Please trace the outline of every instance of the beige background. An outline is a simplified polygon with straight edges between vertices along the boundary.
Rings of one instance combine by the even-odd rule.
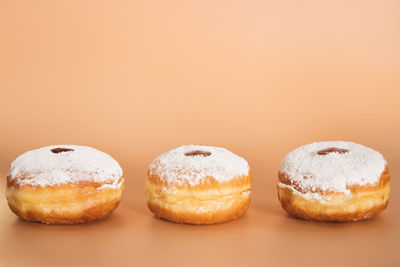
[[[290,266],[399,266],[400,218],[400,122],[400,1],[394,1],[151,1],[56,1],[42,0],[32,1],[0,0],[0,148],[0,172],[4,183],[9,163],[24,151],[52,144],[76,144],[89,145],[109,153],[121,163],[126,181],[126,189],[123,202],[111,217],[101,222],[74,226],[50,226],[20,221],[9,211],[4,197],[0,204],[0,266]],[[391,202],[387,210],[377,218],[359,223],[337,224],[313,223],[294,219],[285,215],[278,202],[275,187],[279,163],[286,153],[300,145],[321,140],[351,140],[377,149],[387,157],[392,175]],[[205,144],[223,146],[249,160],[254,177],[251,208],[243,218],[229,223],[210,226],[177,225],[154,218],[146,207],[143,187],[147,166],[157,155],[181,144]],[[4,196],[4,185],[0,191]]]

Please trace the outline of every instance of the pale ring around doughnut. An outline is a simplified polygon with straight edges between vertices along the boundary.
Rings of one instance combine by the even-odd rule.
[[[284,210],[292,216],[308,220],[332,222],[341,222],[356,221],[373,217],[379,214],[388,206],[390,188],[389,183],[390,177],[386,161],[380,153],[364,146],[350,142],[336,141],[332,142],[319,142],[300,147],[289,153],[281,163],[279,174],[278,191],[278,197]]]
[[[11,165],[7,178],[7,185],[6,194],[9,206],[13,212],[24,220],[40,222],[47,224],[68,224],[83,223],[101,219],[107,216],[117,207],[121,200],[124,181],[122,177],[122,170],[118,163],[109,155],[90,147],[70,145],[61,145],[57,146],[49,146],[27,152],[18,157]]]
[[[211,146],[204,146],[190,145],[176,148],[157,157],[150,166],[146,182],[146,195],[149,208],[157,217],[178,223],[197,224],[210,224],[230,221],[243,215],[249,207],[250,200],[251,176],[247,161],[225,149]]]

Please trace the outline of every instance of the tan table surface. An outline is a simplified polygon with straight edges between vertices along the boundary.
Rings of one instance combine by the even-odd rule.
[[[109,218],[97,223],[69,226],[49,226],[20,220],[10,212],[4,197],[0,197],[0,267],[99,266],[273,266],[400,266],[400,122],[400,1],[384,0],[302,1],[162,0],[86,0],[72,1],[50,0],[0,0],[0,183],[0,196],[4,196],[5,176],[11,161],[27,150],[54,144],[75,144],[88,145],[109,153],[122,165],[126,182],[123,202]],[[322,140],[349,140],[377,149],[387,158],[392,178],[391,200],[387,210],[379,217],[363,222],[339,224],[313,223],[288,217],[279,206],[276,190],[277,172],[282,159],[288,152],[301,145]],[[157,219],[147,210],[144,195],[144,181],[148,165],[159,154],[182,144],[205,144],[225,147],[249,161],[253,176],[252,204],[245,216],[229,223],[207,226],[178,225]]]
[[[361,222],[337,224],[308,222],[289,217],[281,209],[276,196],[273,179],[267,175],[268,170],[261,167],[255,174],[253,203],[244,217],[228,223],[206,226],[195,226],[174,224],[155,218],[147,209],[143,194],[143,173],[127,173],[126,197],[118,209],[108,218],[100,222],[82,225],[66,226],[51,226],[25,222],[16,218],[9,210],[5,201],[1,201],[0,210],[0,252],[1,266],[73,266],[80,264],[94,266],[130,266],[134,265],[147,266],[274,266],[328,266],[398,266],[400,259],[398,247],[400,241],[399,180],[392,181],[392,197],[388,209],[376,218]],[[398,157],[393,163],[392,174],[395,180],[400,174],[400,162]],[[269,182],[260,182],[262,178]]]

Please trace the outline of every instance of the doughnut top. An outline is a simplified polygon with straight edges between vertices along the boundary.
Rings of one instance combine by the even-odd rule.
[[[169,184],[176,184],[181,186],[187,184],[193,186],[204,183],[207,177],[213,177],[216,181],[221,183],[229,181],[240,176],[247,176],[249,173],[249,166],[246,160],[236,155],[224,148],[211,146],[189,145],[185,145],[171,150],[161,155],[153,161],[149,168],[149,175],[156,175]]]
[[[21,186],[25,185],[42,186],[53,186],[75,182],[87,181],[92,182],[116,184],[119,179],[122,175],[122,170],[119,164],[112,157],[105,153],[90,147],[73,145],[56,145],[44,147],[24,153],[11,163],[10,169],[8,175],[10,181],[16,180],[17,184]]]
[[[379,182],[381,175],[384,171],[387,163],[383,156],[379,152],[364,146],[350,142],[337,141],[331,142],[318,142],[306,145],[298,148],[288,154],[281,163],[280,172],[287,175],[291,181],[303,190],[314,192],[318,190],[326,191],[350,193],[348,186],[374,184]]]

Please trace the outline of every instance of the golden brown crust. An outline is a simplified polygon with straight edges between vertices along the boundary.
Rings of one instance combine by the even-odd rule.
[[[14,184],[8,183],[7,188],[7,198],[10,209],[18,216],[26,220],[40,222],[48,224],[72,224],[89,222],[104,218],[110,214],[115,209],[116,209],[122,198],[123,184],[118,188],[106,187],[108,188],[98,188],[102,184],[86,182],[85,183],[61,185],[57,186],[48,186],[44,187],[28,185],[21,186]]]
[[[284,210],[291,215],[300,218],[308,220],[332,222],[341,222],[356,221],[373,217],[382,212],[388,206],[390,186],[389,184],[390,178],[387,166],[377,184],[364,186],[358,185],[348,187],[352,193],[350,195],[340,192],[329,192],[318,190],[312,192],[310,191],[301,190],[296,184],[291,183],[291,180],[284,174],[279,173],[279,179],[285,186],[278,186],[278,197]],[[307,198],[304,194],[313,193],[317,194],[320,199]]]
[[[201,224],[213,224],[225,222],[233,220],[238,218],[242,216],[247,210],[249,206],[250,202],[250,198],[246,198],[242,203],[238,204],[230,209],[212,213],[208,213],[198,214],[191,212],[175,212],[171,209],[160,206],[151,202],[148,202],[148,207],[157,217],[173,222],[177,223],[194,224],[200,225]]]
[[[224,183],[218,183],[211,176],[207,183],[191,186],[186,185],[182,186],[165,184],[159,177],[153,176],[148,176],[146,183],[146,192],[149,208],[157,217],[178,223],[197,224],[211,224],[229,221],[237,218],[243,215],[249,207],[250,199],[251,178],[250,174],[247,176],[242,176]]]
[[[377,205],[369,209],[350,213],[342,212],[327,214],[319,212],[315,212],[309,209],[302,208],[297,205],[292,201],[286,199],[282,199],[281,204],[282,208],[289,214],[295,217],[307,220],[315,221],[328,222],[344,222],[357,221],[365,219],[371,218],[380,214],[384,210],[385,210],[388,204],[388,200],[381,205]]]
[[[100,204],[91,208],[83,210],[78,213],[69,213],[65,212],[61,214],[56,212],[29,211],[24,211],[13,205],[9,203],[9,207],[11,211],[21,218],[28,221],[39,222],[47,224],[71,224],[86,223],[102,219],[110,215],[112,211],[118,207],[120,200],[116,200],[104,204]]]

